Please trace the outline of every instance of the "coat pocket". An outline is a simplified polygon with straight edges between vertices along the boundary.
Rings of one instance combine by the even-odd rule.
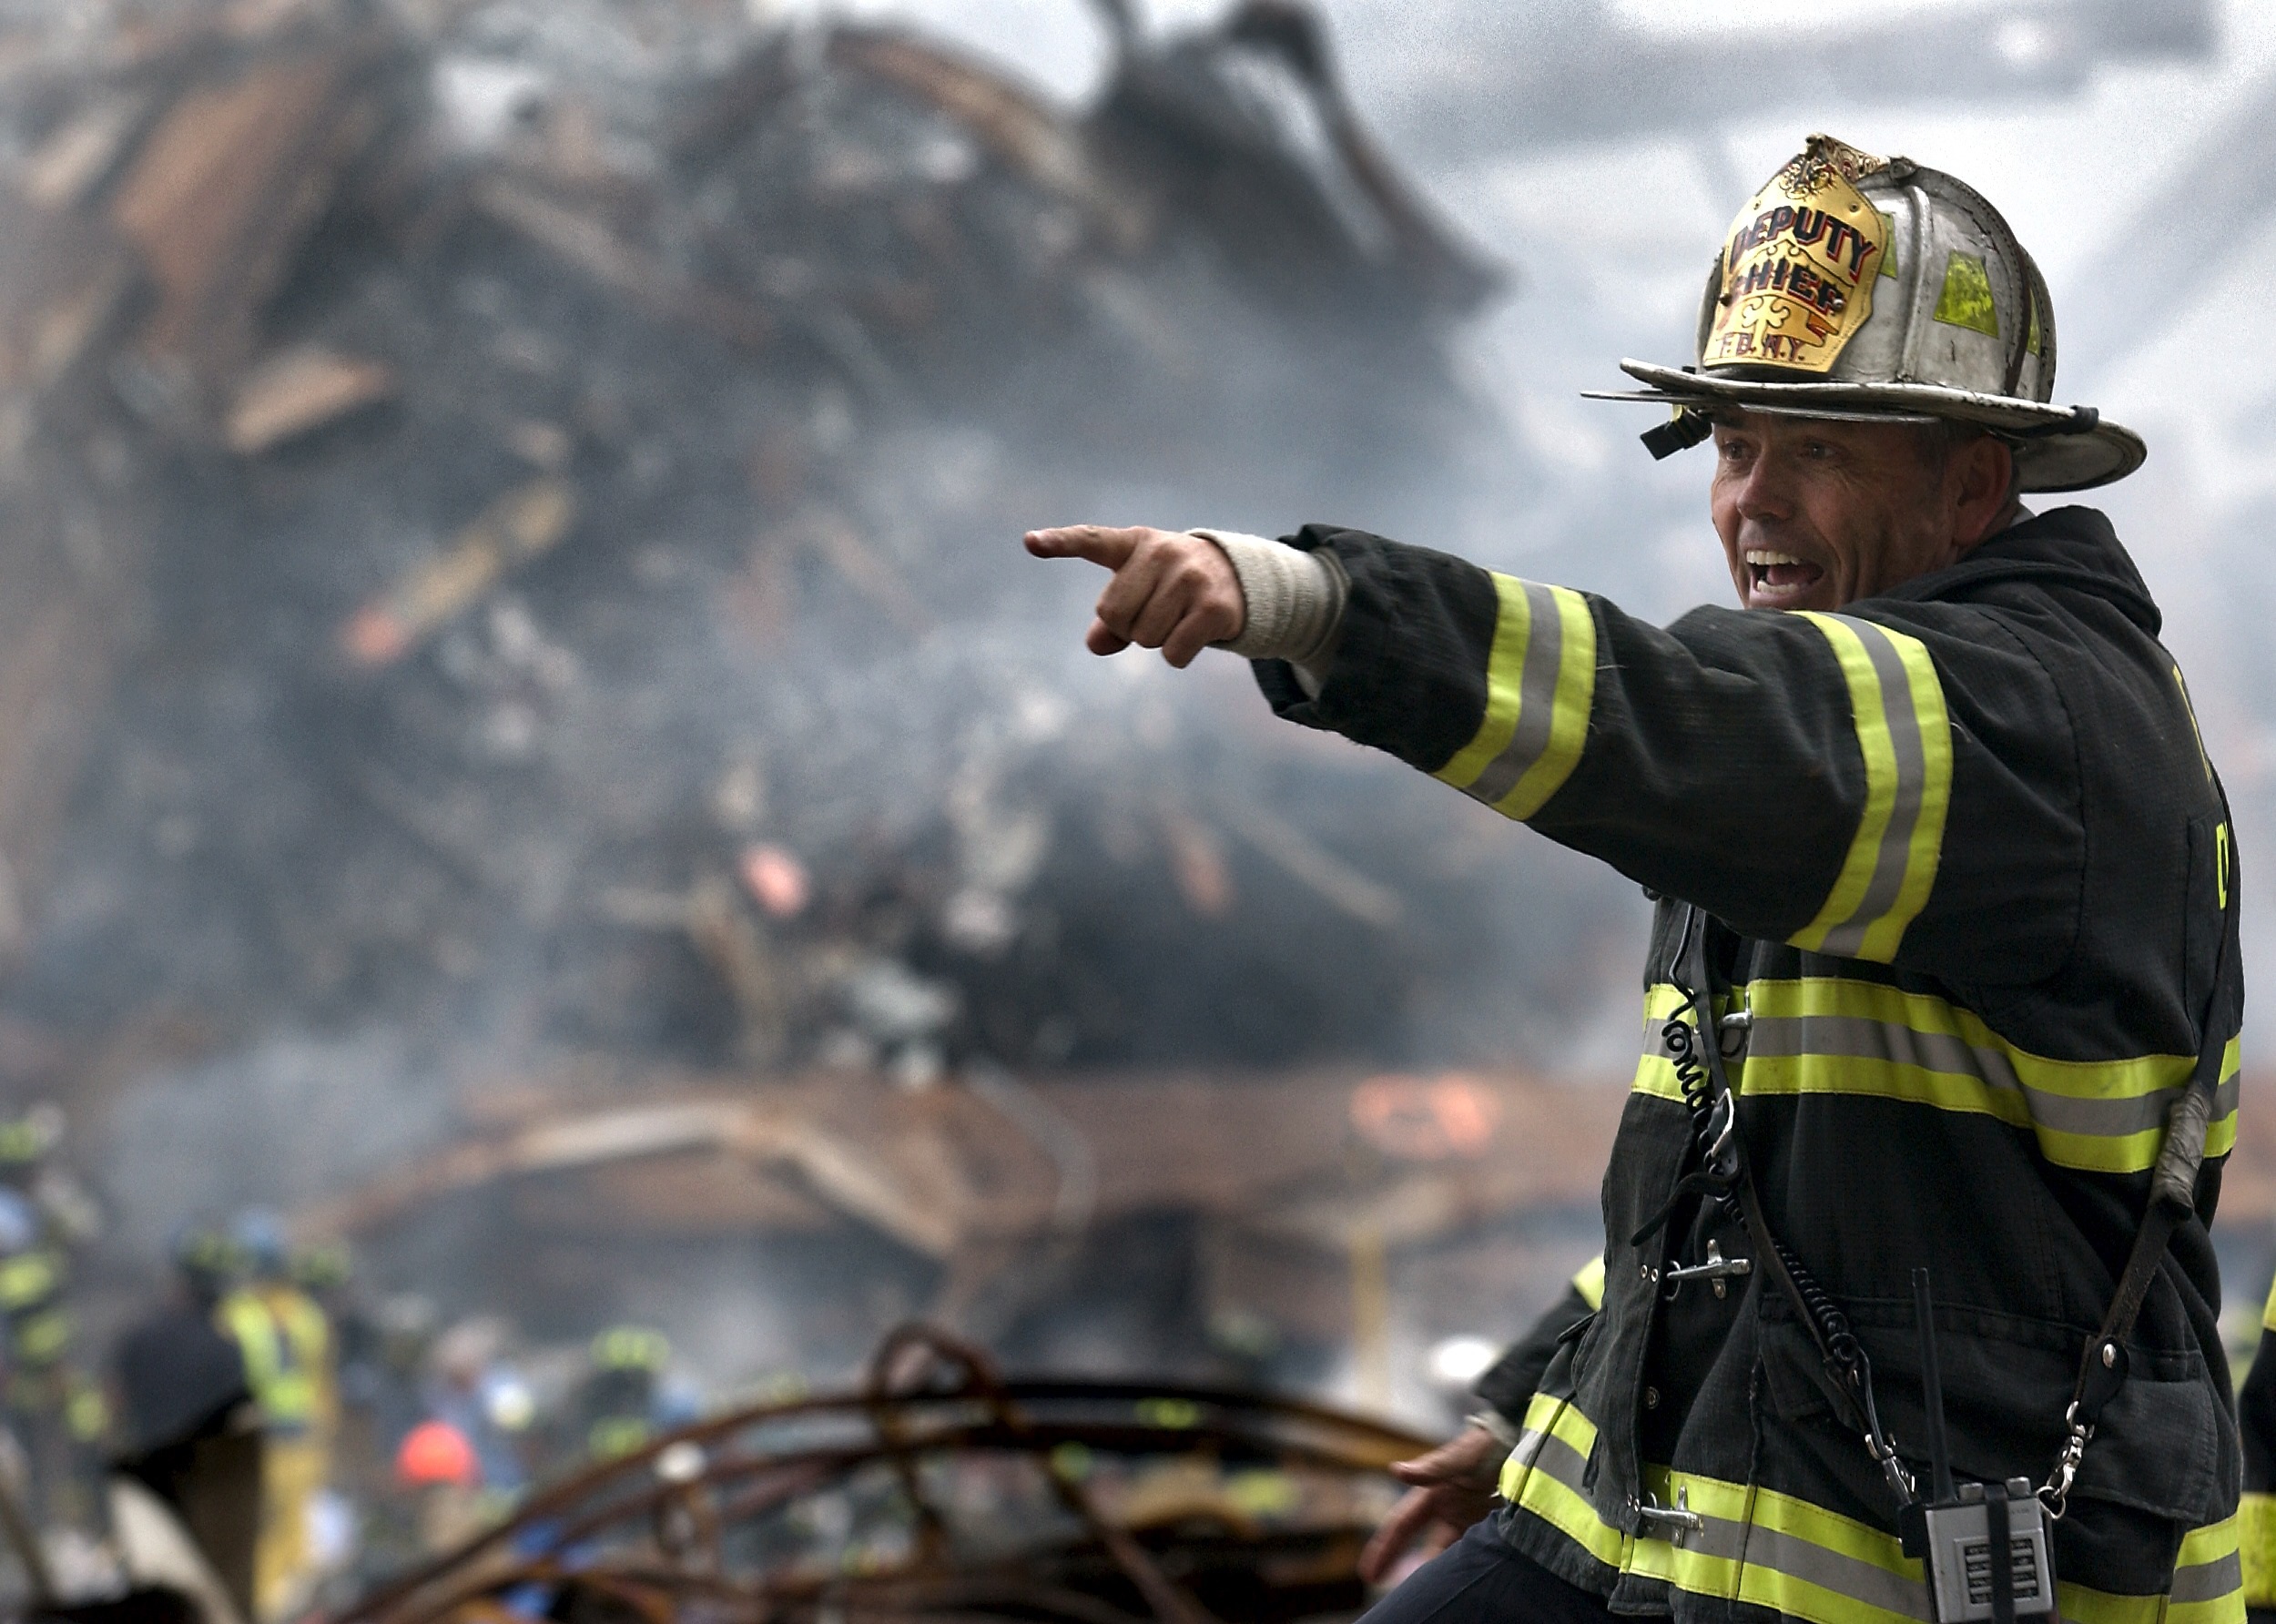
[[[2074,1495],[2147,1512],[2189,1529],[2218,1521],[2232,1512],[2240,1457],[2233,1427],[2200,1354],[2135,1350],[2129,1380],[2107,1408],[2074,1484]],[[1936,1322],[1946,1424],[1956,1474],[1978,1480],[2022,1477],[2043,1483],[2066,1439],[2063,1420],[2085,1334],[2058,1324],[1976,1311],[1938,1309]],[[1878,1414],[1898,1453],[1914,1466],[1925,1466],[1926,1433],[1917,1338],[1907,1304],[1868,1303],[1852,1312],[1853,1325],[1872,1364]],[[1834,1393],[1814,1338],[1783,1305],[1766,1299],[1761,1329],[1765,1390],[1773,1414],[1817,1429],[1838,1425]],[[1855,1446],[1861,1479],[1872,1471],[1861,1439]]]
[[[2184,897],[2182,986],[2183,1008],[2192,1023],[2204,1014],[2212,988],[2230,887],[2235,878],[2231,832],[2221,816],[2207,816],[2191,820],[2188,831],[2188,873]]]

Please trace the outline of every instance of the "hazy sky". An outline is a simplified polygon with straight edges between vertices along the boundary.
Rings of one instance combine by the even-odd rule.
[[[1751,104],[1735,93],[1729,123],[1685,134],[1437,160],[1410,139],[1414,95],[1493,20],[1506,28],[1518,0],[1322,0],[1359,110],[1464,232],[1519,269],[1522,290],[1465,340],[1475,386],[1504,411],[1549,484],[1513,489],[1502,525],[1434,540],[1490,563],[1613,593],[1631,608],[1663,619],[1731,591],[1703,519],[1704,467],[1696,454],[1652,465],[1635,445],[1640,410],[1581,401],[1580,389],[1621,385],[1620,356],[1688,361],[1698,293],[1715,242],[1744,196],[1814,129],[1957,173],[1999,206],[2047,275],[2063,340],[2056,398],[2095,406],[2147,436],[2151,458],[2143,473],[2085,499],[2110,512],[2168,613],[2167,640],[2188,670],[2245,827],[2276,830],[2276,673],[2264,629],[2276,610],[2276,557],[2264,533],[2276,516],[2276,448],[2267,429],[2276,400],[2276,301],[2270,298],[2276,221],[2250,221],[2226,258],[2166,289],[2129,283],[2123,244],[2182,168],[2276,77],[2276,5],[2225,0],[2218,61],[2104,69],[2076,96],[1966,107],[1860,98],[1840,82]],[[1105,41],[1086,0],[747,0],[755,9],[899,15],[1011,64],[1054,95],[1075,101],[1095,88],[1105,64]],[[1614,0],[1622,21],[1661,34],[1732,36],[1764,15],[1722,0]],[[2011,16],[2026,0],[1864,0],[1844,9],[1844,24],[1999,5]],[[1156,30],[1204,21],[1224,9],[1218,0],[1139,0]],[[1539,0],[1524,13],[1550,27],[1588,9],[1581,0]],[[2139,324],[2124,361],[2096,375],[2079,357],[2120,346],[2126,323]],[[2119,287],[2084,288],[2093,267],[2117,265]],[[1132,515],[1120,522],[1194,523],[1192,515]],[[2179,208],[2220,208],[2224,199],[2178,198]],[[1603,543],[1575,550],[1575,533]]]
[[[1580,389],[1618,383],[1621,354],[1683,360],[1705,263],[1735,206],[1814,128],[1954,171],[1997,201],[2047,274],[2059,320],[2081,307],[2079,282],[2175,174],[2276,72],[2276,5],[2229,0],[2221,23],[2221,60],[2195,66],[2124,66],[2103,72],[2081,96],[1964,108],[1893,99],[1861,107],[1835,83],[1682,140],[1644,138],[1436,164],[1413,151],[1401,156],[1464,229],[1521,270],[1526,289],[1474,337],[1478,376],[1552,465],[1585,481],[1616,474],[1674,503],[1695,501],[1702,471],[1682,457],[1655,468],[1637,455],[1633,411],[1577,401]],[[2178,646],[2222,634],[2194,612],[2208,548],[2276,492],[2276,455],[2265,432],[2276,320],[2270,292],[2273,222],[2202,278],[2169,291],[2093,289],[2143,322],[2149,339],[2108,376],[2060,368],[2057,396],[2096,405],[2149,437],[2152,469],[2103,495],[2173,613]],[[1082,97],[1104,68],[1104,39],[1085,0],[846,0],[835,9],[905,16],[1011,62],[1060,96]],[[1397,148],[1407,89],[1508,0],[1324,0],[1360,111]],[[1622,19],[1661,34],[1729,34],[1763,12],[1722,0],[1618,0]],[[1686,546],[1655,609],[1671,613],[1722,588],[1715,558]],[[1984,7],[1981,0],[1881,0],[1845,6],[1846,21]],[[1212,18],[1219,0],[1142,0],[1156,30]],[[2070,330],[2067,353],[2117,342],[2118,333]],[[2259,753],[2241,716],[2225,724],[2248,756]],[[753,0],[816,10],[820,0]],[[1592,220],[1584,242],[1573,238],[1573,220]],[[1655,208],[1606,209],[1641,198]],[[1538,6],[1570,15],[1573,0]]]

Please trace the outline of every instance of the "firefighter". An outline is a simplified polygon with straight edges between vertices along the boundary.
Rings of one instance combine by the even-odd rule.
[[[2043,280],[1995,208],[1950,175],[1814,136],[1743,210],[1709,273],[1692,367],[1622,364],[1670,417],[1643,438],[1655,455],[1712,441],[1710,510],[1740,602],[1652,628],[1602,599],[1330,525],[1285,539],[1081,527],[1031,533],[1029,550],[1112,568],[1087,644],[1101,655],[1139,644],[1183,667],[1213,644],[1249,656],[1276,713],[1377,746],[1641,883],[1654,898],[1639,1071],[1605,1176],[1601,1302],[1572,1304],[1507,1361],[1500,1397],[1447,1459],[1411,1465],[1426,1518],[1497,1508],[1377,1606],[1376,1619],[1793,1617],[1835,1624],[1911,1617],[2239,1619],[2237,1489],[2240,1470],[2207,1225],[2235,1121],[2241,998],[2233,833],[2154,603],[2105,516],[2078,505],[2032,514],[2021,495],[2102,485],[2139,466],[2143,442],[2091,410],[2052,405],[2057,327]]]
[[[176,1279],[166,1301],[121,1335],[114,1355],[114,1371],[122,1410],[122,1449],[115,1468],[140,1484],[175,1513],[240,1617],[252,1617],[255,1556],[259,1528],[262,1439],[239,1346],[217,1324],[217,1310],[236,1268],[228,1238],[203,1225],[186,1224],[177,1231],[169,1248]]]
[[[695,1411],[666,1378],[672,1355],[668,1339],[659,1331],[638,1325],[618,1325],[596,1334],[588,1351],[589,1371],[575,1406],[584,1455],[593,1461],[606,1461],[635,1452],[655,1437],[694,1418]]]
[[[100,1232],[100,1215],[80,1184],[56,1161],[66,1123],[62,1109],[47,1102],[0,1121],[0,1309],[6,1325],[6,1401],[10,1422],[31,1460],[36,1513],[52,1521],[82,1522],[91,1508],[89,1491],[99,1468],[97,1454],[110,1426],[109,1408],[99,1384],[87,1375],[76,1359],[77,1325],[70,1303],[71,1252]]]
[[[218,1306],[218,1320],[242,1354],[247,1381],[259,1409],[264,1437],[261,1527],[256,1551],[254,1588],[257,1618],[267,1621],[290,1615],[306,1599],[316,1579],[310,1525],[317,1499],[329,1484],[336,1411],[331,1328],[321,1308],[292,1281],[292,1261],[281,1223],[273,1213],[256,1210],[239,1215],[232,1237],[247,1277]]]
[[[2251,1624],[2276,1624],[2276,1286],[2272,1284],[2261,1318],[2261,1332],[2251,1365],[2237,1396],[2243,1446],[2244,1486],[2239,1517],[2241,1580]]]

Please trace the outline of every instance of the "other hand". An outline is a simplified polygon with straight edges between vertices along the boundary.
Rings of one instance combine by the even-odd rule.
[[[1407,1551],[1419,1545],[1424,1556],[1436,1555],[1487,1515],[1490,1507],[1500,1465],[1509,1451],[1490,1432],[1472,1425],[1449,1442],[1418,1458],[1394,1464],[1389,1470],[1409,1487],[1362,1550],[1359,1575],[1368,1584],[1379,1584]]]
[[[1113,655],[1132,645],[1160,649],[1170,665],[1183,669],[1206,646],[1238,637],[1245,624],[1245,604],[1238,578],[1222,550],[1204,537],[1143,527],[1121,528],[1084,525],[1032,531],[1024,537],[1027,549],[1037,557],[1082,557],[1113,572],[1099,600],[1085,645],[1095,655]]]

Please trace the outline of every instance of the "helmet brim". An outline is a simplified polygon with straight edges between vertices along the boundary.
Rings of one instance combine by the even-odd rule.
[[[1924,422],[1949,421],[1971,423],[2010,438],[2022,491],[2035,492],[2069,492],[2108,484],[2136,472],[2147,458],[2146,444],[2134,431],[2075,409],[2026,399],[1981,393],[1947,386],[1909,383],[1787,382],[1727,377],[1623,359],[1621,370],[1650,388],[1634,391],[1589,391],[1590,397],[1708,408],[1721,404],[1784,415],[1841,421]]]

